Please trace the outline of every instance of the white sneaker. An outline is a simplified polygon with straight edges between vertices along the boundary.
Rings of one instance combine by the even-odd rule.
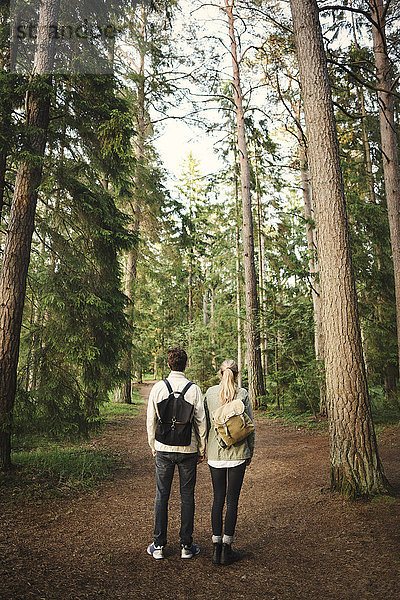
[[[195,544],[193,542],[191,546],[182,546],[181,549],[181,558],[184,559],[189,559],[199,554],[200,552],[200,547]]]
[[[162,546],[158,547],[153,544],[155,543],[153,543],[149,545],[147,549],[147,553],[152,556],[153,556],[154,559],[163,559],[164,555],[163,551],[164,547]]]

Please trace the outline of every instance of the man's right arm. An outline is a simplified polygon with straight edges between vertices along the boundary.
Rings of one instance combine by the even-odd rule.
[[[200,457],[204,457],[206,447],[207,427],[205,411],[203,396],[200,388],[196,385],[196,395],[194,415],[193,421],[194,421],[197,436],[198,448],[198,453]]]
[[[154,457],[156,453],[155,446],[155,437],[156,421],[157,417],[154,405],[154,399],[155,395],[154,390],[154,385],[149,396],[147,410],[147,419],[146,423],[147,427],[148,442],[152,452]]]

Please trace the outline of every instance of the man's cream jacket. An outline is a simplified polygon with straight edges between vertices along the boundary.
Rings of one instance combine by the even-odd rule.
[[[194,410],[191,445],[187,446],[171,446],[165,445],[155,440],[155,434],[157,415],[155,408],[155,404],[160,402],[168,397],[169,393],[166,385],[162,380],[155,384],[150,392],[147,409],[147,424],[148,442],[152,451],[158,451],[188,453],[197,453],[201,456],[205,454],[206,437],[207,431],[206,420],[203,397],[200,389],[197,385],[193,384],[185,394],[185,400],[194,405]],[[185,376],[183,372],[171,371],[167,378],[171,385],[173,391],[182,391],[189,380]]]

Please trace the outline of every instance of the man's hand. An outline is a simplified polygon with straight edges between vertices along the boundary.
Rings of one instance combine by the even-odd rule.
[[[205,459],[205,455],[200,456],[200,454],[197,459],[197,464],[198,464],[202,463]]]
[[[252,459],[251,458],[247,458],[249,459],[246,459],[246,466],[249,467],[251,463]]]

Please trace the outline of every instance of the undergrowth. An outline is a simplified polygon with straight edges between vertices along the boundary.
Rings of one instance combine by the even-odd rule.
[[[324,431],[328,431],[328,419],[317,414],[315,417],[311,411],[305,412],[289,408],[280,409],[273,405],[263,406],[263,407],[257,411],[259,416],[272,420],[279,421],[284,425],[307,429],[307,430]],[[389,426],[397,425],[400,421],[400,407],[398,403],[393,401],[392,403],[377,401],[375,396],[371,393],[371,405],[374,423],[377,433],[379,433]]]
[[[100,416],[101,420],[106,421],[113,417],[126,416],[130,416],[134,417],[138,415],[140,410],[140,406],[145,403],[142,397],[135,391],[133,394],[133,403],[129,404],[115,403],[110,401],[103,404],[100,408]]]
[[[55,436],[50,430],[43,430],[42,423],[38,427],[33,419],[30,426],[20,427],[14,434],[12,444],[12,460],[13,468],[10,472],[0,473],[0,501],[41,500],[53,497],[58,497],[95,490],[100,482],[111,476],[116,469],[122,467],[121,457],[117,453],[95,448],[90,441],[90,435],[84,438],[67,434]],[[140,406],[145,403],[138,392],[133,392],[133,403],[129,405],[106,402],[100,407],[98,419],[91,432],[99,435],[106,424],[127,416],[134,418],[139,414]]]
[[[288,409],[279,409],[273,406],[268,406],[258,410],[258,415],[267,419],[270,420],[278,421],[284,425],[290,426],[298,428],[303,428],[308,430],[323,431],[327,430],[328,425],[327,423],[327,419],[319,416],[315,417],[311,411],[305,412],[301,412]]]
[[[11,472],[0,473],[0,499],[17,501],[34,499],[39,500],[54,497],[60,497],[81,492],[94,490],[101,481],[110,476],[113,471],[121,464],[121,460],[117,454],[106,451],[94,449],[84,445],[67,447],[52,447],[48,446],[28,451],[12,452],[12,460],[14,467]]]

